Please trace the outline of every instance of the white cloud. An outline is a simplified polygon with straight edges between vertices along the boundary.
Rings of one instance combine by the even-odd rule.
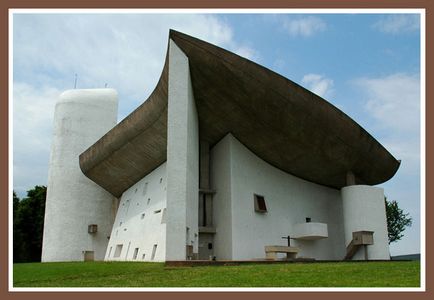
[[[73,88],[74,74],[78,74],[78,88],[92,88],[108,86],[117,89],[119,94],[119,116],[124,117],[145,100],[155,87],[162,70],[166,52],[169,28],[177,30],[239,53],[248,58],[253,58],[257,55],[254,50],[235,41],[232,30],[228,24],[211,15],[173,14],[51,14],[14,14],[14,100],[14,187],[21,190],[32,188],[36,184],[46,184],[48,158],[51,139],[52,117],[56,99],[63,90]]]
[[[323,75],[315,74],[306,74],[302,79],[302,84],[306,86],[306,88],[310,90],[314,93],[322,97],[330,96],[332,94],[333,90],[333,80],[325,77]]]
[[[247,46],[242,46],[233,50],[233,52],[241,56],[250,60],[253,60],[258,61],[259,59],[259,57],[256,51],[253,49]]]
[[[419,114],[420,110],[420,81],[418,76],[399,73],[379,78],[365,78],[359,79],[355,82],[363,88],[368,96],[365,107],[368,112],[379,122],[384,126],[402,132],[413,131],[416,127],[418,130],[420,118]]]
[[[391,152],[394,156],[404,161],[400,171],[409,174],[418,175],[420,156],[420,81],[419,76],[400,73],[390,75],[376,78],[363,78],[355,81],[365,95],[364,107],[366,111],[375,120],[373,125],[378,132],[382,132],[382,142]]]
[[[39,181],[41,178],[45,178],[48,174],[48,166],[49,154],[51,143],[51,128],[53,120],[54,105],[58,96],[62,91],[51,87],[36,87],[23,83],[18,83],[14,84],[13,97],[14,95],[13,107],[13,136],[14,158],[13,164],[14,176],[14,189],[22,195],[27,190],[35,185],[46,184],[45,180]]]
[[[373,24],[373,28],[385,33],[396,34],[407,32],[411,32],[419,30],[420,26],[420,20],[419,15],[414,14],[410,15],[406,14],[407,15],[390,15],[382,18],[377,22]]]
[[[309,16],[305,17],[299,17],[289,18],[283,21],[283,26],[291,36],[296,36],[309,37],[313,35],[318,32],[321,32],[325,30],[327,26],[325,22],[321,18],[314,16]]]

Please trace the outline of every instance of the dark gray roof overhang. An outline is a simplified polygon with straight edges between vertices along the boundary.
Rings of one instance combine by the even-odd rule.
[[[309,181],[334,188],[340,188],[346,185],[346,175],[349,170],[355,175],[358,183],[373,185],[387,181],[395,174],[400,164],[385,148],[358,124],[341,111],[317,95],[274,72],[264,67],[218,47],[187,35],[171,30],[169,36],[188,57],[194,94],[199,118],[200,138],[214,145],[227,134],[231,133],[242,143],[258,156],[270,164],[286,172]],[[80,155],[80,166],[84,174],[112,194],[118,197],[127,189],[166,160],[167,141],[168,67],[167,56],[161,77],[154,91],[146,101],[93,145]]]

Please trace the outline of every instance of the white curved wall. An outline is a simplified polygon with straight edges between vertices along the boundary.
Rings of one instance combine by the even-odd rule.
[[[115,202],[114,197],[85,176],[79,168],[79,155],[95,142],[117,123],[117,92],[112,89],[90,89],[88,90],[69,90],[62,93],[55,107],[53,137],[50,158],[42,253],[42,261],[78,261],[83,260],[83,251],[94,251],[94,260],[103,260],[113,222],[112,211],[112,206]],[[98,230],[97,234],[88,234],[88,224],[98,224]]]
[[[342,212],[342,203],[339,190],[333,189],[306,181],[284,172],[274,167],[261,159],[249,150],[229,133],[211,151],[211,187],[217,191],[213,198],[214,218],[214,224],[216,228],[214,252],[218,259],[232,259],[239,260],[248,259],[265,258],[264,247],[270,245],[287,245],[287,241],[281,237],[296,234],[296,225],[305,222],[306,217],[310,217],[312,222],[327,223],[328,231],[328,238],[313,240],[291,240],[291,245],[300,247],[299,257],[306,257],[319,259],[344,259],[345,251]],[[254,211],[254,194],[264,196],[267,208],[267,213],[259,213]]]
[[[374,244],[367,246],[368,250],[368,259],[390,259],[387,231],[387,225],[385,208],[384,193],[382,188],[363,185],[353,185],[342,188],[341,192],[343,204],[343,214],[345,233],[345,244],[348,245],[352,239],[352,232],[365,230],[374,232],[373,236]],[[353,260],[364,259],[364,253],[362,248],[354,255]]]

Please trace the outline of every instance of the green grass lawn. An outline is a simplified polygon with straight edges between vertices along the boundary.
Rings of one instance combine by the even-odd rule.
[[[13,277],[14,287],[420,287],[420,261],[414,261],[410,262],[370,262],[348,263],[344,262],[327,263],[252,264],[233,266],[167,267],[162,263],[114,262],[37,263],[14,264]]]

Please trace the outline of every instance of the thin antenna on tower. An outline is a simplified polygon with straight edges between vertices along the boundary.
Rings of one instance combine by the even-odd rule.
[[[75,74],[74,88],[75,89],[76,89],[77,83],[77,74]]]

